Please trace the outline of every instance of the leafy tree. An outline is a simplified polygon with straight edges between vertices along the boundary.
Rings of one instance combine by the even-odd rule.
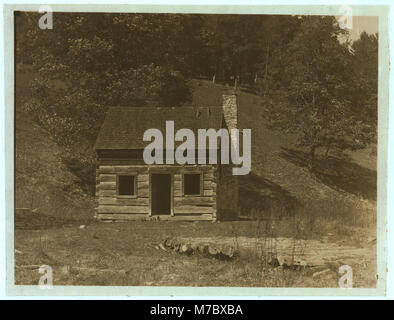
[[[32,59],[35,78],[32,84],[32,98],[26,101],[25,106],[42,126],[48,130],[56,141],[65,146],[81,148],[81,144],[88,148],[92,146],[108,106],[112,105],[131,106],[143,106],[147,105],[174,106],[180,105],[190,99],[190,91],[184,75],[191,75],[187,67],[198,54],[192,50],[198,40],[188,39],[187,49],[180,44],[184,38],[183,31],[192,29],[200,20],[181,15],[135,14],[82,14],[76,13],[62,14],[54,13],[54,26],[52,30],[40,30],[37,24],[39,15],[32,13],[24,13],[17,18],[26,33],[17,35],[17,59],[24,62],[28,56]]]
[[[257,61],[261,58],[260,51],[261,41],[265,35],[264,33],[263,24],[265,17],[260,15],[250,15],[246,16],[240,15],[212,15],[204,17],[204,24],[202,30],[202,39],[206,46],[206,49],[210,58],[210,67],[209,72],[217,77],[227,81],[231,78],[240,78],[245,83],[252,82],[255,72],[255,68]]]
[[[351,54],[349,48],[349,43],[340,43],[338,38],[344,31],[340,29],[334,17],[309,16],[300,18],[301,24],[287,48],[285,55],[286,59],[284,63],[281,94],[284,98],[269,106],[271,125],[275,128],[297,133],[299,145],[309,149],[310,159],[310,167],[313,168],[317,148],[324,148],[327,155],[330,150],[337,148],[341,150],[362,148],[371,141],[372,135],[370,126],[364,122],[358,111],[353,107],[352,100],[353,90],[351,90],[353,81]]]
[[[256,71],[254,85],[260,95],[266,96],[275,91],[282,88],[282,84],[284,79],[283,65],[286,60],[287,47],[292,40],[295,32],[299,27],[301,20],[296,16],[285,16],[272,15],[265,17],[261,29],[261,37],[259,37],[258,50],[258,58],[255,63],[255,69]]]
[[[54,13],[54,29],[41,31],[38,26],[39,13],[21,13],[17,16],[16,58],[19,63],[31,63],[35,78],[32,84],[32,93],[24,105],[42,127],[46,128],[53,139],[75,153],[83,153],[80,157],[93,164],[92,147],[108,106],[172,106],[181,105],[190,99],[189,78],[210,77],[215,75],[222,80],[239,79],[242,84],[253,85],[261,95],[266,96],[269,120],[273,128],[297,133],[299,145],[309,149],[312,167],[317,149],[324,149],[327,155],[333,149],[344,150],[362,148],[376,137],[377,83],[377,35],[362,34],[360,39],[352,43],[339,41],[345,31],[340,29],[334,17],[310,16],[218,15],[155,14],[114,14]]]
[[[352,59],[353,79],[352,85],[354,90],[353,101],[354,107],[360,114],[364,122],[369,124],[372,132],[376,129],[377,121],[377,100],[378,78],[378,34],[373,34],[369,35],[364,31],[357,40],[352,43],[352,51],[353,55]]]
[[[31,94],[25,101],[23,106],[41,126],[49,132],[51,138],[63,147],[65,162],[87,170],[73,170],[82,173],[91,171],[95,164],[95,157],[93,147],[97,134],[102,123],[108,106],[178,106],[190,99],[190,91],[186,79],[193,71],[188,68],[199,55],[194,49],[199,40],[193,36],[186,39],[184,32],[194,33],[193,29],[200,21],[195,17],[189,18],[185,15],[129,14],[111,14],[53,13],[53,30],[42,30],[38,27],[39,13],[20,13],[17,17],[17,25],[21,32],[17,28],[16,51],[17,62],[31,63],[34,78],[31,82]]]

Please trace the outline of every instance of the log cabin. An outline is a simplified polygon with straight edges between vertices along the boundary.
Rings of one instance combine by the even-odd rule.
[[[149,142],[143,141],[144,132],[151,128],[156,128],[165,133],[166,120],[174,121],[175,129],[189,128],[197,135],[197,129],[206,129],[237,128],[238,118],[238,107],[236,93],[223,93],[223,101],[221,106],[205,107],[109,107],[106,116],[97,138],[95,149],[97,158],[96,175],[96,196],[98,204],[96,211],[96,218],[100,220],[192,220],[225,220],[235,218],[238,213],[238,178],[232,174],[232,164],[195,164],[145,164],[143,157],[143,150]],[[165,149],[162,154],[167,154]]]

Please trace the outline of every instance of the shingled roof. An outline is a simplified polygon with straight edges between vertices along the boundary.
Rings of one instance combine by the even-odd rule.
[[[175,132],[182,128],[187,128],[192,130],[197,135],[197,129],[207,129],[212,128],[216,130],[221,129],[223,116],[221,107],[123,107],[110,107],[107,112],[106,117],[98,135],[95,147],[96,150],[114,149],[143,149],[149,143],[143,140],[143,135],[146,130],[152,128],[160,129],[165,135],[166,120],[174,120]]]

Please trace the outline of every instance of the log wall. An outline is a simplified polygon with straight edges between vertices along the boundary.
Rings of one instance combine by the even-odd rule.
[[[182,166],[172,165],[168,166],[164,165],[134,165],[106,164],[98,164],[96,178],[96,195],[98,200],[97,217],[100,219],[128,220],[155,217],[151,215],[150,182],[150,174],[155,173],[168,173],[172,175],[172,207],[171,214],[164,217],[160,215],[160,219],[187,220],[216,220],[216,209],[217,171],[216,166],[208,165],[198,165]],[[193,196],[183,194],[183,173],[198,173],[202,174],[202,191],[201,195]],[[117,196],[117,176],[122,174],[135,175],[136,179],[136,195],[132,197]]]

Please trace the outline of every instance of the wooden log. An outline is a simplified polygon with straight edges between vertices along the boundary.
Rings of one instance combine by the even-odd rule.
[[[129,205],[134,206],[148,206],[149,202],[148,198],[126,198],[106,197],[100,197],[99,200],[99,205]]]
[[[203,184],[203,188],[204,190],[208,190],[212,189],[212,181],[204,181]]]
[[[137,188],[140,189],[149,188],[149,180],[146,180],[142,181],[138,180],[137,184]]]
[[[143,167],[134,165],[128,166],[130,165],[115,165],[114,168],[116,173],[119,174],[125,173],[126,174],[136,174],[140,172],[146,171],[146,167]]]
[[[98,179],[99,179],[100,182],[115,182],[116,184],[116,175],[114,174],[100,174]]]
[[[116,190],[116,182],[100,182],[100,184],[98,186],[98,190]]]
[[[101,197],[116,197],[116,191],[115,189],[109,190],[103,190],[99,189],[98,192],[98,196]]]
[[[100,166],[106,166],[110,165],[112,166],[116,165],[121,166],[128,165],[143,166],[141,165],[146,166],[145,162],[144,161],[141,156],[141,159],[126,159],[106,158],[102,158],[97,161]]]
[[[116,220],[120,221],[133,220],[148,220],[149,218],[150,217],[146,214],[120,214],[102,213],[98,213],[97,218],[100,220]]]
[[[175,206],[190,205],[202,205],[213,206],[214,202],[214,201],[213,197],[207,196],[189,196],[183,197],[175,196],[174,199]]]
[[[98,194],[98,186],[100,182],[99,177],[99,172],[98,168],[96,168],[96,172],[95,183],[96,181],[95,190],[95,194],[97,200]]]
[[[215,176],[216,166],[214,165],[188,165],[184,166],[178,165],[147,165],[143,163],[130,165],[124,164],[112,164],[108,163],[109,159],[106,163],[99,166],[99,173],[107,174],[116,173],[146,173],[150,172],[153,173],[157,172],[159,173],[164,171],[173,173],[177,175],[181,173],[191,173],[197,170],[204,173],[208,173],[208,179]],[[127,161],[126,159],[123,161]]]
[[[139,164],[131,165],[121,165],[122,161],[118,164],[112,163],[114,164],[110,164],[108,160],[102,160],[98,170],[100,174],[128,174],[147,173],[148,171],[148,166],[143,163]]]
[[[161,221],[213,221],[212,214],[187,215],[179,214],[174,216],[168,215],[158,215],[150,216],[147,214],[142,214],[132,213],[134,214],[126,213],[98,213],[96,217],[100,220],[124,221],[131,220],[150,220],[157,219]]]
[[[143,173],[139,173],[138,176],[138,182],[149,182],[149,174]]]
[[[213,208],[211,207],[205,207],[190,205],[182,205],[178,206],[175,206],[174,209],[174,214],[212,214],[213,212]]]
[[[145,183],[142,183],[138,185],[137,183],[137,188],[141,190],[149,190],[149,185]]]
[[[174,192],[174,197],[178,197],[178,198],[183,196],[183,193],[181,189],[174,189],[174,190],[173,194]]]
[[[214,167],[213,165],[207,164],[208,165],[194,164],[196,165],[192,165],[180,166],[179,168],[182,173],[194,173],[197,171],[204,172],[211,171]]]
[[[181,190],[182,192],[182,181],[174,181],[174,190]]]
[[[122,213],[133,214],[144,213],[148,214],[149,210],[149,206],[126,206],[106,205],[99,205],[98,209],[98,213]]]
[[[137,189],[137,192],[138,198],[149,198],[149,188],[145,188],[141,189]]]
[[[115,169],[114,166],[104,165],[100,165],[98,170],[99,174],[112,174],[110,173],[114,174],[115,173]]]

